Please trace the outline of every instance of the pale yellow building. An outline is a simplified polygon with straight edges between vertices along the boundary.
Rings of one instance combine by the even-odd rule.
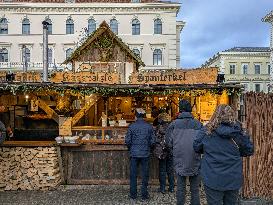
[[[219,73],[225,74],[225,82],[236,82],[240,83],[244,85],[245,91],[251,91],[262,92],[262,91],[266,93],[270,91],[270,73],[271,69],[270,60],[270,54],[271,49],[268,47],[236,47],[220,52],[215,55],[202,65],[202,67],[219,67]]]

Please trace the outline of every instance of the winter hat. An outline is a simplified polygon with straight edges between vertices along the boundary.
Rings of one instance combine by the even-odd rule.
[[[191,104],[186,100],[181,100],[179,103],[179,112],[191,112],[192,111]]]
[[[146,113],[144,109],[142,108],[136,108],[136,117],[141,118],[139,117],[144,117],[145,113]]]

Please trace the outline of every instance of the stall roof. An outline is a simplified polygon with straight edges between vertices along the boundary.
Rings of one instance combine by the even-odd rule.
[[[77,58],[81,52],[85,49],[91,44],[95,41],[96,41],[99,36],[106,32],[118,42],[119,46],[120,46],[128,52],[129,54],[139,65],[144,66],[145,66],[144,62],[130,49],[128,45],[123,42],[121,38],[120,38],[113,32],[109,26],[106,21],[103,21],[97,29],[88,37],[87,38],[84,43],[80,46],[73,52],[71,56],[64,61],[64,64],[66,64],[73,61],[73,60],[77,59]]]
[[[16,83],[7,82],[5,83],[0,83],[0,92],[10,92],[14,94],[19,93],[41,92],[46,91],[51,91],[59,93],[64,93],[69,92],[72,94],[84,94],[88,95],[94,93],[100,94],[105,96],[110,95],[126,95],[128,96],[133,95],[137,95],[168,94],[175,93],[181,91],[189,91],[198,90],[209,91],[214,93],[218,93],[224,90],[228,90],[232,93],[239,92],[243,87],[242,85],[235,83],[208,84],[181,84],[167,85],[163,84],[153,85],[147,85],[125,84],[95,84],[89,83],[85,84],[69,83],[58,84],[52,83]]]

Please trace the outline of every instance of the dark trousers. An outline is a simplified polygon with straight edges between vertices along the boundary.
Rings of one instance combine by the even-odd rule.
[[[142,199],[148,199],[149,196],[147,186],[148,188],[149,174],[149,157],[144,158],[140,158],[132,157],[130,159],[130,198],[135,199],[137,198],[137,173],[138,165],[141,164],[142,183],[141,192]]]
[[[174,175],[173,164],[173,160],[172,156],[168,156],[164,159],[159,159],[159,177],[160,187],[160,191],[165,192],[166,184],[166,174],[168,177],[169,187],[169,191],[173,191],[174,189]]]
[[[212,189],[206,186],[204,186],[207,200],[208,205],[234,205],[238,204],[238,202],[239,190],[238,190],[220,191]]]
[[[190,187],[191,197],[191,205],[200,205],[199,189],[200,181],[200,176],[198,175],[194,175],[196,176],[189,176]],[[178,175],[177,180],[177,195],[176,193],[177,200],[177,205],[183,205],[185,204],[186,194],[186,176],[182,176]]]

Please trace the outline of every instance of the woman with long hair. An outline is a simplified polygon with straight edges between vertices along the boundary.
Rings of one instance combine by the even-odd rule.
[[[208,205],[233,205],[237,204],[239,194],[239,190],[242,185],[243,179],[242,161],[241,157],[251,156],[254,151],[253,145],[250,140],[248,135],[238,120],[235,111],[228,105],[224,105],[222,104],[217,107],[209,122],[199,133],[193,145],[195,152],[203,154],[201,165],[201,174],[207,199]]]

